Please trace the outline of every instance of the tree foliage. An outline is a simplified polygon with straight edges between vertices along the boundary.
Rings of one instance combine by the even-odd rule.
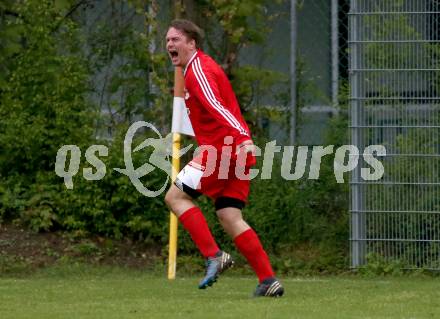
[[[62,144],[75,144],[82,145],[91,139],[94,110],[83,95],[88,89],[88,71],[85,59],[79,52],[76,43],[79,39],[76,26],[66,21],[60,29],[56,30],[59,24],[64,18],[61,11],[54,8],[50,1],[27,1],[22,3],[17,3],[10,8],[18,15],[7,23],[12,30],[20,30],[13,36],[20,38],[20,49],[6,54],[8,71],[6,81],[2,88],[0,98],[0,143],[2,150],[0,156],[1,167],[0,174],[4,176],[18,174],[26,177],[26,181],[33,182],[38,171],[50,171],[54,169],[54,157]],[[70,41],[60,40],[64,38]]]

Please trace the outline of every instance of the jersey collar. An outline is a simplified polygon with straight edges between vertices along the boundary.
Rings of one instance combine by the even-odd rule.
[[[195,58],[198,52],[198,49],[192,56],[186,65],[184,69],[184,77],[186,74],[186,72],[188,68],[192,62]]]

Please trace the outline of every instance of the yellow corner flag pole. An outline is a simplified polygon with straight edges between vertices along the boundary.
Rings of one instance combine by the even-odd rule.
[[[168,272],[168,279],[175,279],[176,273],[177,245],[177,241],[178,221],[176,215],[170,212],[170,219],[169,242],[169,249]],[[172,156],[172,164],[173,168],[172,173],[172,183],[175,180],[177,173],[180,169],[180,163],[179,154],[181,138],[179,133],[173,133]],[[174,96],[184,98],[184,81],[183,72],[181,67],[175,67],[174,86]]]

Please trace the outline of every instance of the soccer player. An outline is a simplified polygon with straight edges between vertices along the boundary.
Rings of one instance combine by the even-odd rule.
[[[198,145],[205,150],[196,155],[181,171],[165,196],[165,200],[170,209],[175,213],[185,229],[190,233],[192,239],[206,260],[206,274],[199,284],[199,289],[204,289],[216,282],[218,275],[233,265],[231,254],[221,251],[212,235],[202,212],[192,201],[202,194],[214,199],[216,213],[223,228],[233,239],[237,248],[245,257],[260,280],[253,296],[266,296],[277,297],[283,295],[284,290],[280,282],[276,279],[268,257],[256,233],[243,219],[241,211],[245,205],[249,192],[250,181],[248,177],[249,169],[255,162],[250,131],[241,114],[237,100],[230,83],[221,67],[209,56],[200,49],[202,38],[201,29],[189,20],[174,20],[170,25],[166,37],[166,48],[174,66],[180,66],[184,69],[185,85],[185,101]]]

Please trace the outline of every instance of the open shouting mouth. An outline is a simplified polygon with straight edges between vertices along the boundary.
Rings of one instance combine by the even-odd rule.
[[[173,63],[176,63],[179,55],[177,51],[178,50],[169,50],[169,54],[171,59]]]

